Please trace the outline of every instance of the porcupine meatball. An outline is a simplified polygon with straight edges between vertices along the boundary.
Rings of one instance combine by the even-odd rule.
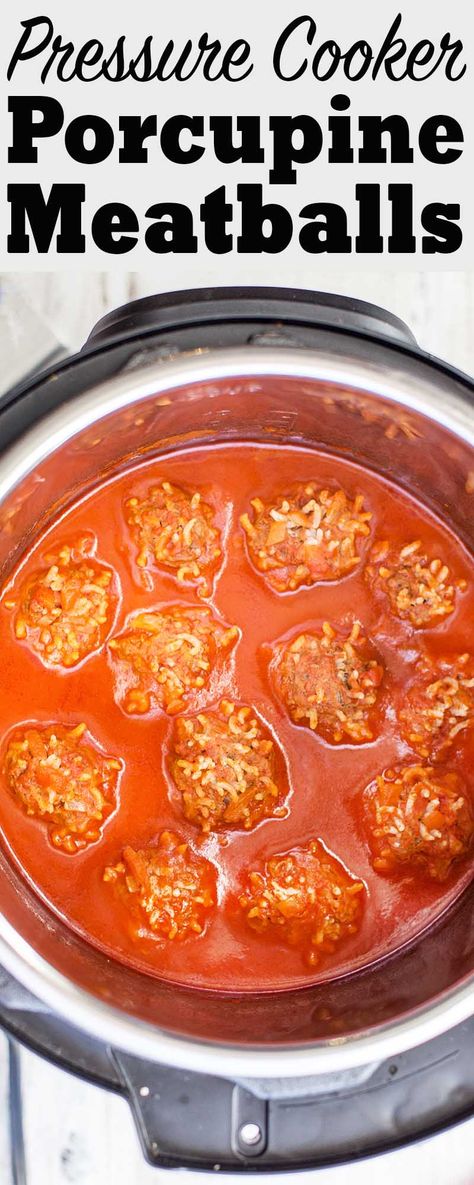
[[[45,564],[28,578],[20,589],[19,604],[15,619],[15,634],[18,639],[27,643],[46,665],[70,668],[86,658],[103,644],[111,624],[111,615],[115,599],[112,594],[112,570],[94,560],[79,544],[76,548],[65,544],[57,553],[45,556]],[[12,599],[5,602],[6,608],[16,608],[16,601]]]
[[[373,858],[373,866],[376,871],[386,874],[409,870],[423,874],[437,881],[445,881],[453,864],[465,856],[471,845],[474,828],[472,806],[461,778],[455,772],[420,764],[384,771],[364,792],[365,817]]]
[[[171,745],[171,775],[181,794],[185,816],[205,832],[231,827],[250,829],[264,818],[281,814],[278,804],[281,794],[275,779],[275,743],[249,706],[239,705],[223,700],[218,710],[176,719]]]
[[[456,590],[464,590],[467,582],[453,578],[447,565],[439,558],[428,558],[419,539],[400,547],[385,540],[375,544],[370,554],[366,577],[371,585],[388,597],[393,612],[402,619],[408,620],[416,628],[426,628],[437,624],[454,611],[455,606]]]
[[[157,842],[138,850],[126,846],[121,860],[117,865],[105,868],[104,880],[112,884],[121,901],[129,912],[132,931],[136,938],[152,937],[164,940],[181,940],[202,934],[216,901],[216,876],[214,867],[209,861],[196,855],[180,837],[170,831],[163,831]]]
[[[328,623],[324,623],[320,632],[303,632],[286,644],[278,646],[274,672],[276,689],[293,722],[307,725],[330,743],[365,743],[373,739],[379,690],[383,677],[383,669],[369,640],[362,634],[360,624],[355,622],[348,634],[339,633]]]
[[[266,933],[289,946],[298,948],[310,966],[318,964],[324,955],[332,953],[338,943],[356,932],[360,919],[364,885],[350,876],[339,862],[327,853],[319,840],[312,840],[308,846],[270,857],[260,869],[248,872],[246,888],[239,900],[249,926],[258,933]]]
[[[125,503],[126,520],[138,550],[136,561],[140,567],[146,567],[151,563],[174,571],[178,582],[197,585],[200,596],[208,596],[212,589],[213,576],[222,558],[222,549],[220,533],[215,523],[213,510],[203,499],[199,491],[192,492],[164,480],[158,485],[152,486],[144,497],[132,496]]]
[[[26,728],[15,732],[8,742],[4,763],[4,771],[10,791],[27,815],[47,822],[49,835],[54,846],[71,854],[99,839],[102,825],[115,806],[118,777],[122,766],[120,761],[103,755],[87,737],[85,723],[73,728],[67,728],[58,724]]]
[[[425,655],[417,665],[415,680],[404,696],[403,704],[398,713],[401,733],[406,742],[422,757],[437,760],[474,726],[474,665],[471,655],[465,654],[435,660]]]
[[[116,672],[117,699],[129,714],[144,714],[156,706],[171,715],[186,708],[193,694],[208,687],[213,671],[220,665],[236,643],[239,633],[237,627],[228,627],[218,620],[208,608],[182,605],[176,605],[153,611],[141,612],[132,617],[125,632],[110,641],[109,647]]]
[[[370,533],[371,513],[363,510],[363,496],[358,494],[352,501],[343,490],[319,490],[315,483],[299,484],[291,493],[281,495],[267,504],[257,497],[252,500],[253,519],[246,512],[240,520],[246,534],[249,553],[256,568],[264,574],[269,584],[278,592],[287,592],[322,581],[336,580],[349,574],[360,562],[362,545]]]

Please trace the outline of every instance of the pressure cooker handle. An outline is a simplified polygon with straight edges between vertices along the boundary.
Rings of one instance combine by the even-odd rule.
[[[160,1064],[114,1049],[110,1053],[132,1112],[145,1156],[153,1165],[237,1172],[260,1169],[267,1172],[276,1166],[287,1167],[292,1163],[292,1148],[296,1153],[306,1142],[314,1154],[320,1141],[321,1104],[328,1108],[328,1099],[332,1098],[331,1117],[333,1130],[337,1130],[338,1101],[342,1091],[354,1097],[364,1090],[378,1072],[380,1083],[392,1078],[386,1069],[380,1077],[381,1063],[304,1078],[280,1079],[228,1079]]]
[[[150,1163],[163,1168],[187,1167],[192,1169],[237,1171],[257,1167],[258,1158],[264,1158],[268,1140],[268,1102],[252,1093],[243,1086],[229,1080],[149,1062],[115,1049],[113,1057],[134,1117],[145,1157]]]
[[[131,1105],[146,1159],[157,1167],[229,1172],[233,1174],[289,1172],[339,1163],[380,1152],[414,1138],[420,1131],[420,1118],[424,1134],[433,1133],[452,1123],[454,1105],[457,1122],[471,1115],[474,1092],[474,1017],[435,1039],[383,1062],[306,1079],[242,1080],[238,1082],[149,1062],[117,1050],[109,1051],[123,1092]]]
[[[160,294],[129,303],[109,313],[99,321],[89,336],[85,349],[110,346],[120,341],[159,335],[163,344],[163,357],[183,349],[211,346],[254,345],[288,345],[311,346],[314,330],[338,331],[414,347],[416,342],[409,328],[390,312],[366,302],[335,294],[294,289],[257,287],[233,288],[206,288]]]

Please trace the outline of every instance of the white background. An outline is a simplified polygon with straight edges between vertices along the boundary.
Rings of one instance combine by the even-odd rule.
[[[6,182],[42,182],[47,195],[52,181],[85,183],[88,192],[83,223],[87,239],[87,256],[29,255],[5,255],[9,216],[4,187],[0,205],[0,267],[14,270],[63,266],[107,268],[115,272],[154,266],[162,288],[173,287],[178,255],[153,256],[144,243],[145,211],[153,202],[178,201],[192,206],[199,231],[199,204],[205,195],[226,182],[230,201],[234,199],[237,182],[265,182],[267,199],[290,207],[299,226],[298,212],[309,202],[332,201],[343,205],[349,213],[349,233],[357,233],[355,182],[380,182],[385,193],[389,182],[415,183],[417,211],[433,201],[461,201],[464,245],[455,255],[414,256],[330,256],[330,264],[361,271],[427,266],[447,270],[474,265],[474,230],[471,207],[471,182],[473,166],[471,49],[474,42],[474,8],[468,0],[420,0],[379,4],[377,0],[331,0],[330,5],[312,0],[241,0],[235,5],[224,5],[218,0],[174,0],[170,6],[155,0],[134,0],[134,4],[113,6],[108,0],[83,0],[75,6],[52,0],[39,7],[37,0],[19,0],[2,6],[0,52],[0,142],[3,146]],[[58,98],[66,110],[67,123],[78,114],[101,113],[117,130],[118,114],[158,114],[158,126],[171,114],[261,114],[264,129],[270,114],[311,114],[326,127],[330,97],[340,92],[350,94],[353,114],[405,114],[413,128],[414,165],[328,165],[324,151],[315,163],[300,167],[297,186],[268,186],[269,161],[266,165],[220,165],[208,151],[195,165],[171,165],[161,154],[158,142],[150,141],[149,165],[118,165],[118,151],[101,164],[84,167],[67,156],[62,134],[41,144],[38,165],[5,165],[11,134],[11,117],[7,113],[7,95],[44,94]],[[226,44],[241,36],[251,43],[254,72],[242,83],[206,82],[197,74],[187,82],[59,83],[52,72],[43,87],[36,58],[19,66],[10,84],[5,82],[5,69],[21,32],[20,21],[44,11],[54,20],[55,32],[79,47],[87,38],[99,38],[110,55],[118,35],[125,32],[131,58],[138,53],[146,34],[153,33],[158,53],[171,37],[181,47],[189,36],[196,41],[204,31]],[[468,72],[459,83],[448,82],[441,71],[425,82],[390,82],[385,75],[352,83],[339,72],[328,82],[317,82],[309,69],[297,82],[280,82],[271,67],[275,41],[292,18],[309,12],[318,24],[317,45],[332,37],[346,50],[357,39],[367,39],[377,53],[398,11],[403,15],[402,31],[410,46],[428,36],[437,46],[446,32],[464,40]],[[295,238],[286,251],[279,256],[237,255],[214,256],[201,244],[199,256],[188,256],[187,264],[197,274],[209,267],[218,283],[262,282],[270,267],[283,283],[291,283],[295,269],[327,264],[327,256],[307,256]],[[113,201],[125,202],[137,212],[142,229],[139,243],[129,255],[106,255],[93,245],[89,232],[92,215],[102,203]],[[432,114],[452,114],[464,128],[466,143],[462,159],[449,166],[429,164],[416,148],[420,124]]]

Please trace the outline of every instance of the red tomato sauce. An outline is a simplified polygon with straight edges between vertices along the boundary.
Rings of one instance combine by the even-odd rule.
[[[235,443],[184,450],[143,464],[99,486],[56,521],[25,556],[4,589],[0,605],[1,719],[0,829],[7,850],[41,898],[77,932],[111,956],[162,978],[226,991],[285,989],[348,973],[403,946],[430,925],[466,887],[472,872],[469,844],[443,880],[432,879],[421,866],[402,865],[388,876],[374,870],[363,793],[384,770],[425,761],[409,743],[398,717],[420,660],[436,663],[449,655],[474,654],[474,561],[448,528],[398,487],[349,462],[304,448]],[[92,745],[119,764],[115,808],[100,821],[100,836],[70,852],[54,846],[44,817],[28,814],[8,784],[5,757],[9,736],[54,724],[71,729],[85,723]],[[360,559],[345,575],[279,592],[253,563],[241,515],[251,515],[251,499],[274,505],[299,483],[312,483],[316,489],[343,490],[352,501],[363,494],[364,510],[371,511],[370,536],[360,536]],[[221,701],[252,706],[263,762],[269,752],[269,801],[256,809],[250,785],[250,826],[226,825],[224,815],[215,831],[198,825],[203,811],[184,810],[181,793],[171,779],[171,744],[176,720],[189,713],[218,711]],[[370,698],[370,740],[363,729],[358,743],[347,731],[319,733],[304,716],[295,723],[277,690],[274,674],[275,653],[300,635],[321,637],[324,623],[330,623],[345,641],[356,619],[384,671],[375,706]],[[159,696],[149,696],[150,710],[126,712],[116,658],[107,643],[127,631],[135,614],[149,615],[176,605],[210,609],[225,640],[225,651],[199,686],[193,676],[174,717],[163,711]],[[68,667],[42,661],[40,648],[14,632],[22,589],[50,556],[87,538],[88,554],[114,574],[106,637],[89,656]],[[323,938],[321,958],[310,963],[297,937],[287,944],[284,926],[249,924],[242,904],[251,871],[261,872],[273,857],[308,848],[317,840],[318,868],[338,866],[337,884],[358,884],[358,903],[333,946]],[[124,849],[141,850],[157,844],[164,831],[189,847],[180,861],[204,869],[208,891],[201,932],[186,931],[183,941],[164,940],[149,929],[136,924],[136,892],[131,926],[126,891],[116,892],[104,869],[120,866]],[[137,543],[129,529],[125,508],[130,497],[141,499],[162,480],[200,493],[218,528],[224,557],[215,555],[209,598],[198,573],[194,582],[172,567],[137,560]],[[455,584],[454,609],[422,629],[394,611],[393,602],[366,573],[371,546],[388,537],[396,548],[420,539],[422,552],[441,559]],[[463,784],[469,811],[473,793],[474,729],[463,729],[442,757],[442,769],[454,772]],[[204,527],[188,526],[188,539]],[[167,556],[167,536],[159,553]],[[236,625],[235,636],[223,632]]]

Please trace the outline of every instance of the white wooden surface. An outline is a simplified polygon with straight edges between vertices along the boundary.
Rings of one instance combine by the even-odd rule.
[[[144,1163],[127,1106],[121,1099],[74,1079],[23,1050],[22,1063],[28,1185],[163,1185],[167,1181],[190,1185],[197,1180],[203,1184],[209,1177],[181,1172],[169,1174],[155,1171]],[[351,278],[351,273],[307,270],[294,276],[295,285],[343,292],[384,305],[409,323],[422,346],[467,371],[474,372],[474,274],[458,273],[433,274],[411,273],[380,275],[368,273]],[[82,344],[94,322],[108,310],[130,299],[161,290],[157,270],[113,278],[109,273],[73,274],[15,277],[25,298],[39,311],[67,346],[74,350]],[[397,1185],[402,1181],[415,1185],[474,1185],[474,1120],[448,1133],[385,1157],[345,1168],[274,1178],[283,1184],[312,1181],[316,1185]],[[6,1039],[0,1036],[0,1185],[11,1185],[8,1150]],[[189,270],[189,262],[177,260],[175,288],[214,283],[219,278],[201,269],[199,276]],[[273,270],[266,282],[278,284],[278,274]],[[245,1177],[249,1185],[262,1177]],[[253,282],[251,273],[244,280],[239,275],[240,282]]]

